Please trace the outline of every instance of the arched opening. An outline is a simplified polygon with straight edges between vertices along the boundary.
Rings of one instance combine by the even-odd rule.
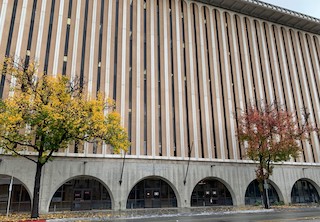
[[[69,211],[67,210],[76,211],[86,210],[101,209],[111,209],[111,199],[109,193],[103,184],[94,178],[86,176],[80,176],[82,177],[77,177],[68,181],[61,186],[59,188],[54,194],[51,200],[50,204],[49,211]]]
[[[259,188],[259,183],[257,180],[253,180],[249,185],[246,190],[245,197],[245,205],[258,205],[262,204],[262,199],[263,201],[262,194]],[[277,204],[281,201],[280,200],[279,196],[276,190],[272,184],[268,183],[268,193],[269,203],[272,204]]]
[[[164,208],[177,207],[177,199],[174,191],[168,183],[163,180],[159,178],[148,178],[141,181],[134,186],[130,193],[128,197],[127,204],[127,209],[142,208]]]
[[[304,179],[297,180],[292,189],[291,196],[292,203],[319,203],[319,195],[315,187],[312,183],[305,179]]]
[[[31,207],[31,201],[30,196],[24,184],[19,180],[15,178],[13,178],[11,194],[10,208],[10,212],[25,212],[30,211]],[[0,175],[0,211],[1,213],[6,212],[9,196],[9,189],[11,181],[11,176],[5,175]]]
[[[210,179],[205,179],[200,181],[195,187],[192,193],[191,200],[191,206],[195,207],[198,206],[214,206],[229,205],[233,205],[232,197],[230,192],[226,186],[221,182],[217,179],[209,178]]]

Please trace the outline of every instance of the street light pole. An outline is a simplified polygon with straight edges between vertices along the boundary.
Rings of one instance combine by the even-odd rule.
[[[265,179],[264,182],[264,187],[266,194],[265,192],[266,195],[267,207],[270,208],[269,197],[268,193],[269,185],[267,182],[267,179]]]
[[[9,188],[9,194],[8,199],[7,210],[6,215],[8,218],[10,208],[11,196],[12,192],[13,180],[13,176],[11,176],[11,178]]]

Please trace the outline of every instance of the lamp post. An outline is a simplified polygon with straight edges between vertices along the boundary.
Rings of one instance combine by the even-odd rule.
[[[192,149],[193,145],[193,141],[190,148],[188,146],[188,155],[189,157],[187,167],[186,173],[183,181],[184,185],[186,185],[186,181],[189,169],[190,162],[191,158]]]
[[[7,207],[6,215],[8,218],[10,208],[11,196],[12,192],[13,180],[13,176],[11,176],[11,178],[9,188],[9,193]]]
[[[124,154],[122,166],[120,178],[119,182],[120,186],[121,186],[121,185],[123,181],[122,181],[124,169],[126,156],[126,152],[124,152]]]
[[[269,195],[268,193],[269,185],[267,182],[267,179],[265,179],[264,182],[264,187],[266,196],[267,206],[268,210],[270,208]]]

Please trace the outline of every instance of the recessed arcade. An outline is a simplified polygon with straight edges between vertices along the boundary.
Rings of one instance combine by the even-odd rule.
[[[262,203],[262,195],[260,190],[261,190],[260,186],[257,180],[253,180],[248,186],[246,190],[245,197],[245,204],[248,205],[257,205]],[[279,190],[276,185],[271,181],[269,179],[268,188],[268,195],[269,203],[272,204],[279,204],[281,200],[282,202],[283,200],[282,195],[278,193],[277,190]]]
[[[175,193],[173,189],[168,182],[163,179],[159,177],[150,177],[143,179],[134,186],[130,192],[127,200],[126,209],[143,208],[166,208],[177,207],[177,198]]]
[[[302,179],[297,180],[293,186],[291,193],[291,200],[293,204],[300,203],[319,203],[320,200],[319,195],[319,186],[315,183],[309,179],[304,178]]]
[[[112,203],[109,192],[106,188],[100,181],[93,177],[87,176],[79,176],[74,178],[67,181],[62,185],[55,192],[50,202],[49,211],[61,211],[70,210],[72,211],[100,209],[112,209]]]
[[[31,207],[31,200],[30,195],[25,185],[18,179],[14,177],[12,177],[8,175],[0,175],[0,213],[4,213],[7,209],[8,199],[9,201],[9,196],[11,195],[10,199],[10,204],[9,208],[10,212],[25,212],[30,211]],[[10,187],[9,189],[11,182],[12,184],[11,194],[10,193]]]
[[[197,183],[197,184],[193,190],[191,197],[191,205],[192,207],[199,206],[208,206],[229,205],[233,205],[233,201],[232,196],[226,185],[220,179],[214,178],[205,178]]]

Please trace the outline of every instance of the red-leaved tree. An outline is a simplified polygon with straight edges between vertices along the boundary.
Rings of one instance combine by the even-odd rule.
[[[256,178],[259,183],[259,187],[263,197],[263,201],[265,208],[269,208],[267,201],[267,189],[264,189],[263,183],[267,184],[268,179],[272,174],[273,168],[272,163],[286,161],[292,158],[297,158],[300,153],[301,141],[309,139],[309,133],[316,129],[308,122],[309,115],[304,108],[302,114],[302,118],[298,118],[295,112],[290,112],[276,103],[268,104],[261,100],[257,105],[251,103],[246,110],[239,112],[237,118],[238,125],[237,132],[237,136],[240,143],[245,147],[247,157],[258,163],[256,171]]]

